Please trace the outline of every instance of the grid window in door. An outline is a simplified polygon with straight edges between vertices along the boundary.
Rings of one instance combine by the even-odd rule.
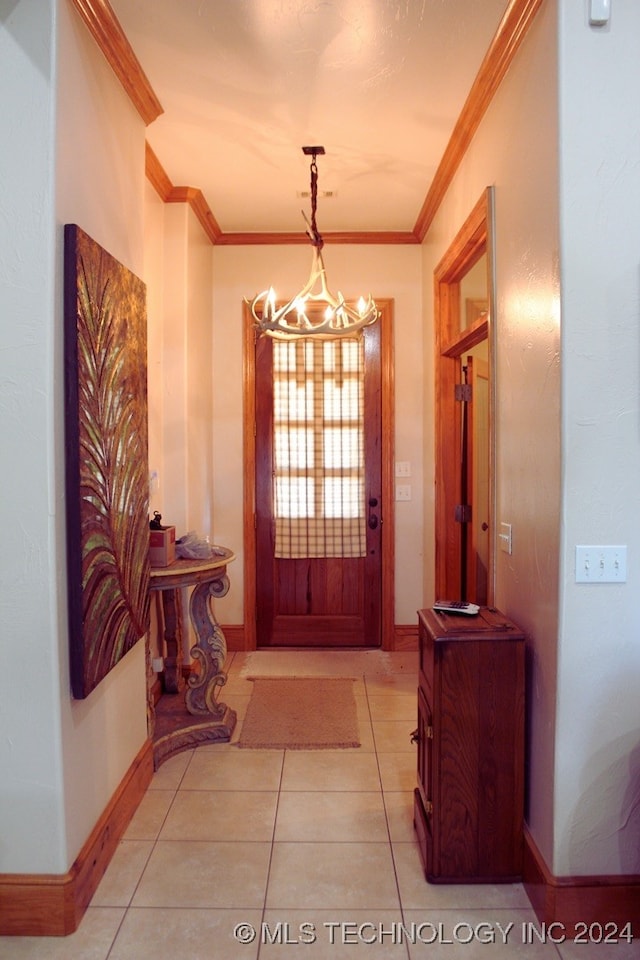
[[[366,533],[364,511],[364,342],[360,337],[329,340],[300,339],[296,341],[273,341],[275,556],[283,558],[316,557],[364,557],[366,550]]]

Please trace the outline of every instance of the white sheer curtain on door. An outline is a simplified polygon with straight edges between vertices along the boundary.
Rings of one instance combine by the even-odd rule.
[[[363,398],[364,350],[362,337],[329,340],[299,339],[292,341],[273,341],[274,425],[274,484],[275,556],[283,558],[318,557],[356,557],[365,555],[366,541],[364,502],[364,457]]]

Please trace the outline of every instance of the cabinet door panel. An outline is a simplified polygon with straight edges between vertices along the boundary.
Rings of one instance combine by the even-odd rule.
[[[432,729],[432,712],[422,690],[418,689],[418,741],[417,745],[418,773],[419,788],[421,792],[424,805],[427,812],[432,801],[432,780],[431,776],[432,766],[432,750],[433,746]]]
[[[524,796],[524,767],[523,758],[524,724],[524,645],[507,643],[482,643],[478,671],[479,693],[479,730],[482,747],[478,760],[479,774],[478,817],[482,827],[478,834],[479,872],[485,875],[492,873],[508,875],[520,873],[522,849],[522,816]]]
[[[434,809],[439,819],[439,830],[446,842],[442,842],[439,850],[440,872],[446,876],[473,877],[478,871],[477,849],[479,772],[478,761],[480,746],[478,715],[478,702],[475,693],[477,685],[477,646],[472,643],[443,645],[440,656],[438,689],[440,693],[439,711],[434,721],[434,731],[438,744],[438,786],[434,801]]]

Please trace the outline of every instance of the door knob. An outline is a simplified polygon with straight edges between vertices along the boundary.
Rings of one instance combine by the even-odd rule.
[[[368,521],[368,525],[371,530],[376,529],[378,525],[378,517],[374,514],[370,514]]]

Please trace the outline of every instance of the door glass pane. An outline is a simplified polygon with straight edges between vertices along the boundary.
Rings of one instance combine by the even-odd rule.
[[[361,337],[326,341],[310,339],[293,342],[273,341],[274,428],[274,493],[276,524],[276,556],[362,556],[365,552],[366,533],[364,512],[364,440],[363,402],[364,354],[363,341]]]
[[[323,433],[324,441],[324,465],[326,469],[340,469],[357,471],[361,469],[363,456],[362,447],[362,429],[347,427],[325,429]]]
[[[275,481],[275,518],[305,518],[314,516],[314,502],[313,479],[304,477],[298,477],[276,476]]]
[[[305,428],[290,428],[280,425],[275,428],[275,440],[274,449],[276,473],[293,468],[304,470],[312,469],[314,465],[314,455],[313,432]]]
[[[359,477],[324,477],[324,517],[357,518],[360,514],[360,506],[362,498],[362,484]]]

